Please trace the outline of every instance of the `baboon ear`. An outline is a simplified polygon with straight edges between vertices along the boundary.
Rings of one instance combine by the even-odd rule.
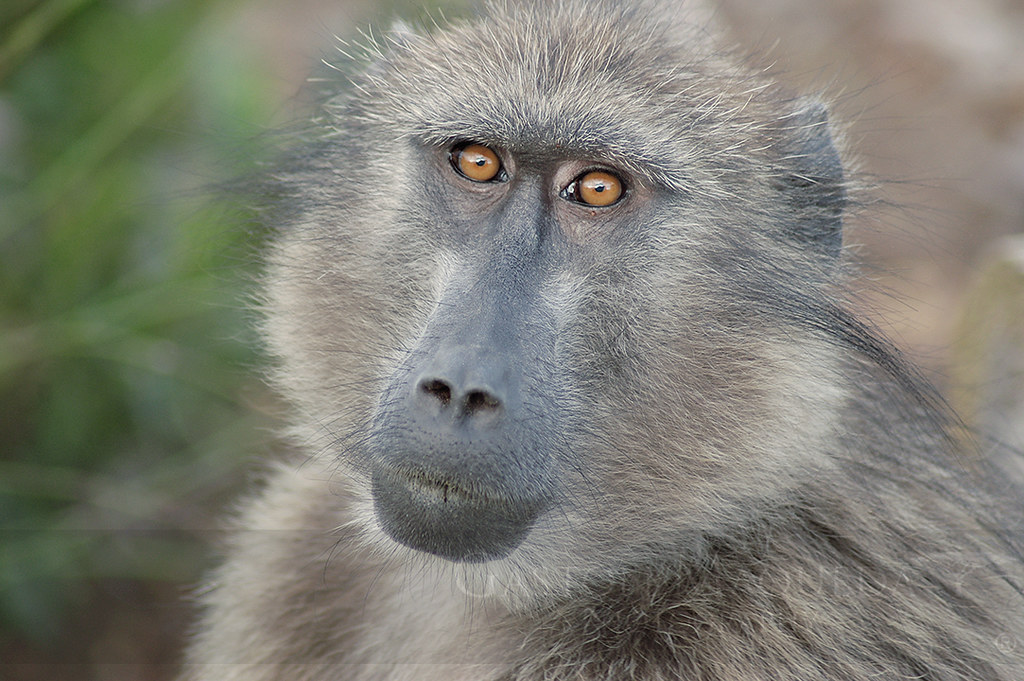
[[[780,171],[776,178],[776,187],[784,196],[784,203],[788,208],[788,226],[797,240],[814,248],[830,258],[838,258],[842,244],[842,222],[847,200],[847,193],[842,163],[831,134],[826,106],[816,99],[799,100],[797,110],[781,122],[782,132]]]

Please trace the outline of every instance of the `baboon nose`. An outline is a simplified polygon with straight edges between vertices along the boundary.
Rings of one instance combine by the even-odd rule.
[[[454,381],[434,376],[425,376],[417,382],[417,392],[426,401],[440,407],[442,411],[453,410],[457,415],[472,416],[498,413],[502,407],[502,400],[493,389],[485,387],[475,387],[461,388],[456,385]]]
[[[442,379],[434,378],[427,378],[419,380],[418,388],[418,392],[433,399],[442,406],[446,407],[450,404],[452,395],[452,388],[450,384]]]

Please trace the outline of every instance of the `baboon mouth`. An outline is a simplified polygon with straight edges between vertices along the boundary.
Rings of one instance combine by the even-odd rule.
[[[411,494],[426,499],[430,502],[437,503],[487,503],[483,496],[452,480],[420,473],[412,473],[402,477]]]
[[[516,548],[528,533],[540,510],[540,504],[522,500],[515,500],[495,490],[473,488],[452,479],[419,471],[378,470],[372,474],[372,493],[377,520],[386,534],[403,545],[451,560],[462,562],[483,562],[504,557]]]

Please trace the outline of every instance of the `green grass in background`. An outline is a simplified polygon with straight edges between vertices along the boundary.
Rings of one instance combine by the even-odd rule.
[[[257,363],[244,304],[256,266],[256,236],[242,207],[227,207],[210,187],[252,171],[262,152],[258,134],[270,121],[270,84],[244,46],[223,44],[216,37],[239,3],[205,0],[5,0],[0,5],[0,661],[16,645],[61,649],[69,636],[84,636],[81,609],[102,607],[96,584],[189,583],[204,565],[203,537],[210,511],[240,479],[239,469],[266,447],[266,420],[249,404],[264,398],[251,366]]]

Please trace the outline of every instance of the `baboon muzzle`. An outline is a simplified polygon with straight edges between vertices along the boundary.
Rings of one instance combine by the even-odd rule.
[[[525,395],[520,374],[523,351],[515,333],[504,322],[487,324],[475,317],[466,325],[426,330],[424,345],[412,352],[383,396],[373,432],[370,462],[373,500],[378,523],[390,537],[401,544],[454,561],[479,562],[505,557],[526,538],[535,521],[549,504],[551,444],[557,431],[556,411],[536,389]]]

